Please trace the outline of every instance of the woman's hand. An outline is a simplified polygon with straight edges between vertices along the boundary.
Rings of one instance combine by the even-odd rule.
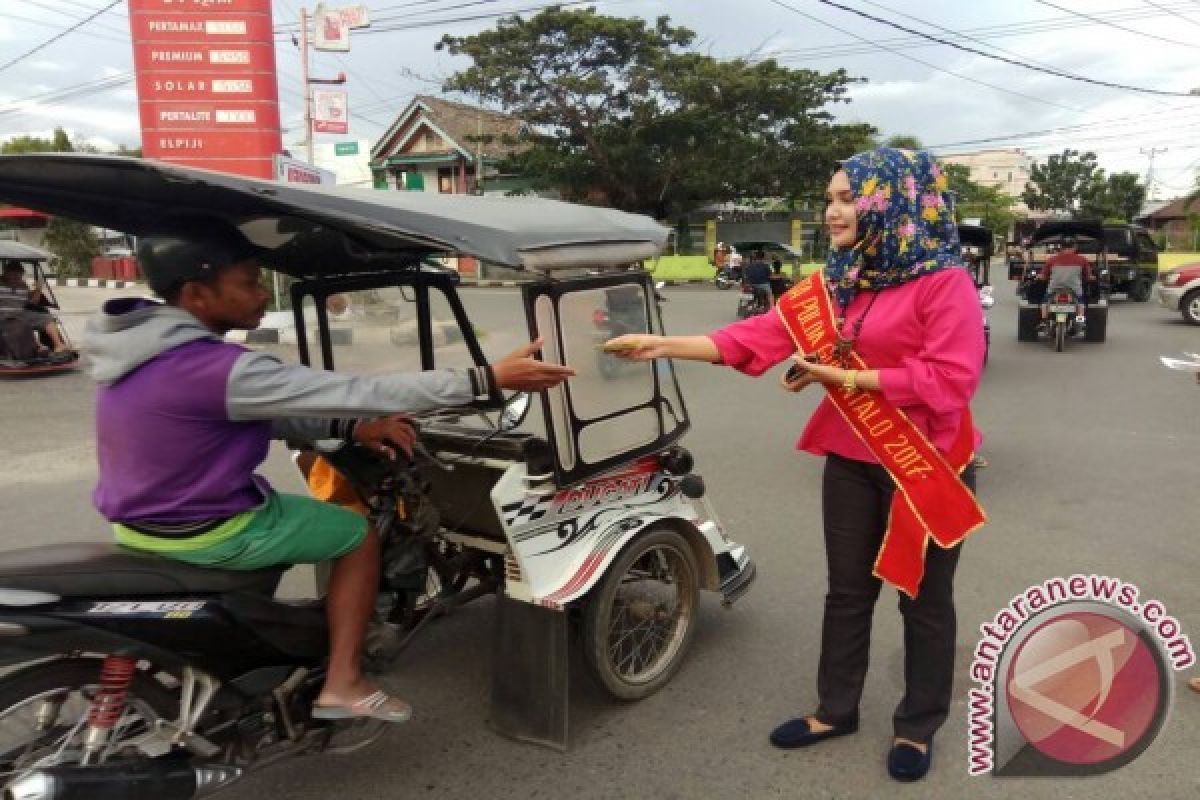
[[[804,356],[797,355],[793,357],[794,363],[782,380],[785,389],[792,391],[799,391],[812,383],[820,383],[830,386],[859,391],[880,391],[882,387],[879,370],[847,370],[834,365],[823,364],[807,360]],[[848,386],[847,377],[852,377]]]
[[[651,334],[625,334],[606,341],[603,346],[604,352],[629,360],[641,361],[670,357],[668,345],[664,337]]]
[[[792,391],[799,391],[812,383],[822,383],[828,385],[840,385],[844,382],[846,375],[846,370],[836,366],[817,363],[808,360],[796,354],[793,358],[794,365],[789,370],[792,379],[787,380],[785,387]],[[799,388],[791,388],[795,385]]]

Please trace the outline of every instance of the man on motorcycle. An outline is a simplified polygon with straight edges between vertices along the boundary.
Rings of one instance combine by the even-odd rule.
[[[1046,294],[1041,305],[1041,317],[1043,326],[1047,325],[1049,300],[1051,293],[1062,288],[1072,291],[1076,299],[1076,325],[1081,330],[1085,324],[1086,298],[1084,292],[1085,282],[1093,281],[1090,262],[1078,252],[1075,237],[1067,236],[1062,241],[1060,251],[1047,259],[1041,273],[1041,279],[1047,282]]]
[[[756,301],[760,302],[764,308],[772,307],[771,268],[762,249],[754,252],[751,260],[745,270],[744,280],[751,288],[755,295]]]
[[[783,265],[781,259],[774,259],[771,264],[771,274],[769,282],[772,295],[775,299],[781,297],[792,285],[792,281],[787,277],[783,275],[782,270]]]
[[[88,327],[86,341],[98,390],[96,413],[99,477],[93,500],[123,545],[205,567],[239,570],[335,560],[326,603],[330,632],[329,669],[312,715],[326,720],[365,716],[397,723],[410,718],[410,706],[371,685],[360,672],[363,644],[379,585],[380,543],[364,516],[311,498],[275,492],[255,470],[266,458],[272,437],[309,442],[332,439],[358,442],[394,458],[396,448],[411,453],[416,433],[400,412],[461,405],[494,396],[498,389],[537,390],[558,384],[573,372],[532,359],[538,341],[485,368],[354,377],[284,363],[271,355],[224,341],[230,329],[253,329],[261,322],[268,300],[256,259],[258,251],[235,228],[214,221],[139,240],[137,258],[149,285],[165,302],[128,298],[109,301]]]

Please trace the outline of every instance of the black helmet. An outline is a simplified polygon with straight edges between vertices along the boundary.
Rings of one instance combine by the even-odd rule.
[[[161,297],[181,283],[216,274],[221,268],[260,255],[260,249],[253,245],[233,226],[214,220],[198,220],[173,228],[168,232],[158,233],[138,238],[137,257],[140,268],[152,290]]]

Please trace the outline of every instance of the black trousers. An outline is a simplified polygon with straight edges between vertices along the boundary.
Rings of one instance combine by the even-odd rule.
[[[829,725],[855,723],[868,666],[872,616],[882,582],[871,573],[885,532],[895,484],[883,467],[830,455],[824,470],[822,500],[829,587],[825,602],[818,679],[819,706],[816,717]],[[961,547],[946,550],[931,542],[927,548],[925,573],[915,601],[900,593],[899,610],[903,616],[905,693],[893,714],[894,735],[920,742],[929,741],[947,717],[952,694],[957,620],[953,600],[953,579]],[[963,474],[963,481],[974,491],[974,468],[969,466]]]

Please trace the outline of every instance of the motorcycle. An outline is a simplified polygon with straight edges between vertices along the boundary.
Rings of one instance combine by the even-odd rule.
[[[769,297],[761,290],[757,290],[749,284],[742,282],[738,303],[737,314],[739,320],[767,312],[770,308]]]
[[[718,290],[727,290],[732,288],[736,285],[740,284],[741,280],[740,270],[730,266],[726,266],[718,269],[714,277],[714,284]]]
[[[1067,339],[1084,333],[1083,326],[1077,322],[1076,315],[1078,301],[1075,292],[1066,288],[1057,288],[1047,291],[1048,317],[1045,321],[1045,335],[1048,341],[1052,343],[1056,352],[1062,352]]]
[[[0,635],[6,644],[5,661],[45,659],[0,679],[0,781],[7,783],[6,800],[79,800],[110,797],[132,800],[185,800],[208,795],[254,769],[287,756],[352,752],[375,741],[387,724],[361,720],[323,721],[310,716],[325,676],[328,633],[323,603],[278,600],[272,597],[286,566],[250,572],[204,569],[103,544],[69,544],[7,552],[0,577]],[[419,445],[413,460],[388,461],[357,445],[324,454],[368,501],[371,521],[384,546],[377,620],[368,642],[368,660],[391,662],[428,619],[473,599],[494,593],[503,580],[503,558],[449,545],[435,538],[441,524],[420,469],[449,467]],[[503,412],[497,433],[517,427],[530,407],[529,395],[518,395]]]
[[[986,365],[990,351],[990,336],[991,330],[988,312],[995,304],[994,288],[990,285],[981,285],[978,290],[980,303],[983,313],[983,319],[985,343],[984,365]]]

